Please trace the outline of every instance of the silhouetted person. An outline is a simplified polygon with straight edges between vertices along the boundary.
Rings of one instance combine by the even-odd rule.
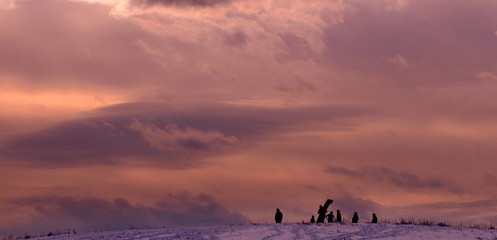
[[[375,213],[372,214],[372,219],[371,223],[377,223],[378,221],[377,217]]]
[[[334,222],[333,221],[334,217],[333,212],[334,211],[330,211],[330,212],[327,216],[328,223]]]
[[[283,218],[283,214],[282,213],[279,209],[279,208],[276,209],[275,218],[275,222],[277,223],[281,223]]]
[[[320,205],[317,213],[318,213],[317,223],[324,223],[325,215],[326,217],[326,211],[327,213],[326,209],[324,209],[323,205]]]
[[[342,217],[340,211],[341,210],[337,210],[336,222],[337,222],[341,223],[342,221]]]
[[[316,222],[313,214],[310,220],[310,223],[315,223]]]
[[[354,212],[354,214],[352,218],[352,223],[358,223],[359,219],[357,212]]]
[[[324,221],[326,217],[327,210],[329,206],[333,201],[334,200],[328,199],[327,200],[324,205],[320,205],[318,211],[318,218],[316,222],[319,223],[324,223]]]

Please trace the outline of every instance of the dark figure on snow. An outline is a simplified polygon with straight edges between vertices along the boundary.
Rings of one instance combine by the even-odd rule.
[[[277,223],[281,223],[283,218],[283,214],[282,213],[279,209],[278,207],[276,210],[275,218],[275,222]]]
[[[310,223],[315,223],[316,222],[313,214],[310,220]]]
[[[336,222],[341,223],[342,221],[342,217],[340,211],[341,210],[337,210]]]
[[[352,218],[352,223],[358,223],[359,219],[357,212],[354,212],[354,214]]]
[[[378,221],[377,217],[375,213],[372,214],[372,219],[371,223],[377,223]]]
[[[321,204],[319,207],[318,213],[317,211],[318,214],[317,223],[324,223],[324,219],[326,215],[326,211],[327,212]]]
[[[324,223],[324,221],[326,217],[327,210],[330,204],[332,204],[333,200],[329,199],[328,198],[324,205],[320,205],[319,207],[318,214],[318,218],[316,222],[319,223]]]
[[[328,223],[334,222],[333,221],[334,217],[333,212],[334,211],[330,211],[330,212],[327,216]]]

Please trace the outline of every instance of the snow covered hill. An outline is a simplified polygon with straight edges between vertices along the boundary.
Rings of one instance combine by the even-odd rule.
[[[52,240],[61,239],[72,239],[76,240],[97,239],[149,239],[147,240],[162,239],[170,240],[177,239],[217,239],[221,240],[226,239],[234,239],[238,240],[251,239],[262,239],[260,240],[279,239],[283,240],[290,239],[307,239],[311,240],[328,239],[442,239],[488,239],[497,240],[497,230],[488,230],[468,228],[461,228],[430,226],[383,224],[369,224],[365,223],[355,224],[348,223],[342,224],[335,223],[318,225],[314,224],[272,224],[225,226],[203,227],[173,228],[142,230],[127,230],[54,236],[38,239],[48,239]]]

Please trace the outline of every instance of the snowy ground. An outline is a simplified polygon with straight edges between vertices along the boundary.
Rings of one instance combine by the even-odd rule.
[[[311,240],[326,239],[439,239],[488,239],[497,240],[497,230],[487,230],[467,228],[461,228],[430,226],[383,224],[368,224],[364,223],[356,224],[339,224],[333,223],[320,225],[311,224],[271,224],[227,226],[184,228],[173,228],[142,230],[127,230],[92,233],[86,233],[71,235],[64,235],[42,238],[51,240],[60,239],[73,239],[77,240],[92,239],[147,239],[149,240],[160,239],[231,239],[241,240],[246,239],[259,239],[263,240],[274,239],[307,239]]]

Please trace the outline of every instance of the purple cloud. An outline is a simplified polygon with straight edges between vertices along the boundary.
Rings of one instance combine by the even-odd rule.
[[[152,205],[134,204],[123,198],[117,198],[110,200],[95,198],[80,198],[52,196],[48,197],[38,196],[13,199],[6,203],[10,207],[18,209],[28,209],[30,215],[23,222],[9,226],[0,226],[3,230],[0,234],[23,234],[27,233],[34,234],[54,232],[58,229],[74,229],[78,232],[83,231],[88,231],[136,228],[179,226],[237,224],[246,223],[247,219],[238,212],[230,211],[215,199],[208,195],[192,195],[186,192],[169,194]]]
[[[280,132],[291,131],[306,122],[340,119],[370,114],[375,111],[359,106],[319,106],[292,108],[237,107],[228,105],[197,106],[183,109],[176,109],[168,105],[152,103],[130,103],[111,106],[96,110],[91,117],[59,123],[47,129],[15,136],[6,140],[0,145],[1,155],[11,163],[26,163],[49,167],[83,165],[116,165],[124,158],[143,163],[177,169],[194,167],[203,163],[203,159],[208,156],[224,154],[242,146],[244,141],[254,141],[258,138]],[[331,128],[342,129],[349,126],[336,125]]]
[[[414,217],[420,219],[427,219],[427,216],[432,216],[433,212],[440,212],[440,215],[436,217],[431,217],[437,220],[457,224],[461,222],[465,224],[482,223],[493,223],[497,220],[497,216],[493,210],[497,209],[497,200],[494,198],[490,199],[478,200],[454,201],[440,202],[424,204],[413,205],[402,207],[392,208],[392,211],[396,211],[401,217]]]
[[[248,40],[248,36],[242,31],[236,31],[232,33],[226,35],[224,39],[224,43],[229,46],[241,46],[246,44]]]
[[[330,67],[360,73],[385,82],[384,84],[393,84],[400,88],[417,87],[421,86],[428,87],[457,84],[474,80],[474,74],[482,69],[492,69],[496,63],[493,57],[497,54],[497,50],[493,33],[497,27],[496,3],[488,1],[478,1],[468,5],[466,1],[410,1],[402,11],[393,11],[374,1],[350,1],[351,10],[346,12],[343,23],[326,28],[323,40],[328,48],[321,56],[321,62]],[[390,61],[395,59],[399,62],[410,63],[410,67],[395,64]],[[478,17],[474,17],[473,13],[478,13]]]
[[[351,179],[355,179],[363,181],[374,181],[389,184],[399,188],[411,191],[413,190],[426,189],[431,189],[439,191],[441,189],[445,189],[451,192],[458,193],[462,192],[462,187],[447,179],[440,177],[421,177],[417,175],[403,171],[397,171],[384,167],[365,167],[358,170],[352,170],[348,168],[341,167],[327,166],[326,171],[331,174],[347,176]]]
[[[228,137],[217,131],[205,132],[188,127],[184,130],[179,129],[176,125],[167,125],[163,130],[154,125],[145,125],[136,119],[127,127],[141,134],[143,138],[153,148],[163,152],[180,152],[185,151],[189,152],[194,151],[210,151],[217,150],[226,146],[235,146],[240,144],[239,140],[235,137]]]
[[[164,6],[175,6],[184,7],[188,6],[199,7],[209,7],[214,6],[220,4],[226,4],[231,2],[233,0],[131,0],[131,3],[136,5],[145,6],[161,5]]]

